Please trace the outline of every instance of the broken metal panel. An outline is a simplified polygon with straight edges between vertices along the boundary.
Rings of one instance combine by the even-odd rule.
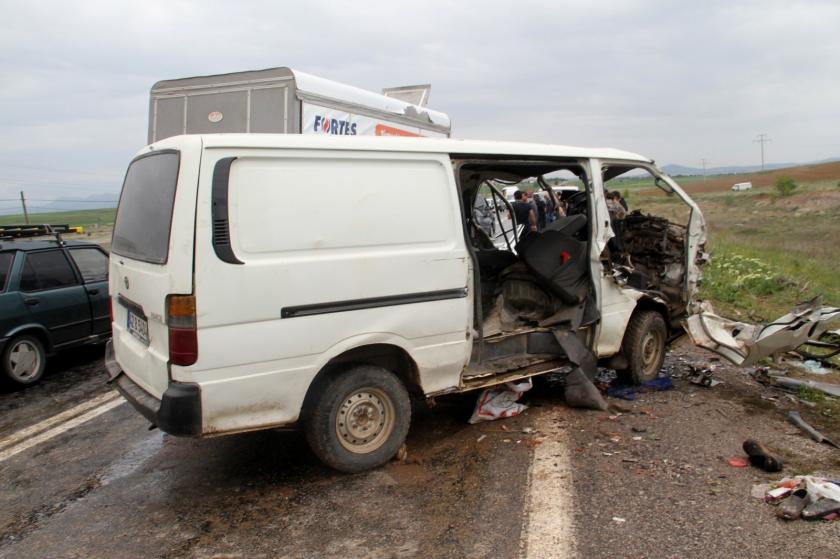
[[[840,318],[840,308],[821,306],[820,297],[799,305],[789,313],[766,325],[755,325],[727,319],[714,314],[708,304],[704,304],[705,312],[692,315],[685,321],[687,331],[694,344],[719,354],[737,365],[748,366],[774,354],[795,349],[805,343],[811,338],[816,338],[826,331],[832,321]]]
[[[639,299],[643,296],[643,292],[630,288],[620,287],[612,276],[603,276],[599,278],[601,293],[601,322],[596,345],[596,352],[599,357],[607,357],[617,353],[620,349],[626,327]]]

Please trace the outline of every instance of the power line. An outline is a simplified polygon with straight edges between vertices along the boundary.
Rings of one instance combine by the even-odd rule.
[[[765,144],[772,141],[766,133],[760,133],[753,141],[753,143],[759,143],[761,151],[761,171],[764,171],[765,165],[765,152],[764,148]]]
[[[27,198],[27,200],[41,202],[48,202],[71,203],[89,203],[93,204],[108,203],[118,203],[119,200],[79,200],[57,199],[47,199]],[[0,202],[15,202],[19,201],[19,199],[0,199]]]
[[[703,179],[705,182],[706,178],[706,168],[708,163],[709,163],[708,159],[704,158],[703,157],[700,161],[703,169]]]

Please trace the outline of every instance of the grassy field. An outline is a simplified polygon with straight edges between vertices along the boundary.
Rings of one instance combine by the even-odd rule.
[[[113,225],[116,212],[116,208],[78,210],[61,212],[43,213],[38,213],[30,214],[30,223],[36,224],[40,223],[59,224],[66,224],[72,226],[82,226],[86,229],[90,229],[98,227],[109,227]],[[0,217],[0,225],[19,224],[25,223],[23,215],[5,215]]]

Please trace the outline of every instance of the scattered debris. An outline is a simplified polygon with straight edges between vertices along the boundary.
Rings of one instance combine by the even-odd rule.
[[[776,385],[791,389],[796,390],[803,386],[823,393],[830,396],[836,397],[840,397],[840,384],[821,382],[816,381],[795,379],[786,377],[779,375],[768,375]]]
[[[776,513],[777,517],[787,520],[794,520],[799,518],[808,501],[807,491],[804,489],[799,489],[782,501]],[[787,488],[786,491],[791,492]]]
[[[733,467],[742,468],[749,466],[747,460],[741,457],[731,457],[726,459],[727,464]]]
[[[612,520],[617,523],[622,523],[626,522],[626,519],[621,517],[614,516],[613,518],[612,516]]]
[[[800,414],[796,411],[790,411],[788,414],[788,418],[790,422],[808,434],[811,439],[818,443],[825,443],[836,448],[840,448],[836,443],[825,437],[801,418]]]
[[[407,446],[404,442],[398,450],[395,456],[395,460],[402,462],[406,460],[408,456],[407,451]]]
[[[812,374],[820,375],[824,375],[829,374],[831,370],[821,365],[820,362],[812,359],[804,361],[800,361],[790,362],[790,364],[796,367],[804,370]]]
[[[625,384],[615,384],[609,385],[606,389],[607,396],[628,400],[632,401],[636,399],[636,390],[643,391],[664,391],[673,389],[674,385],[672,379],[668,376],[659,376],[644,383],[636,389]]]
[[[601,394],[592,382],[579,367],[569,373],[566,379],[565,392],[566,403],[572,407],[591,409],[606,411],[608,407],[606,402]]]
[[[486,434],[483,434],[478,437],[476,442],[480,442],[479,443],[484,440],[487,436]]]
[[[753,439],[747,439],[742,445],[745,452],[749,457],[749,461],[751,465],[769,472],[778,472],[782,470],[783,466],[783,462],[781,458],[772,454],[763,444]]]
[[[768,489],[765,493],[764,497],[764,501],[770,503],[775,503],[779,502],[786,497],[791,494],[792,489],[789,487],[779,487],[772,489]]]
[[[637,433],[643,433],[647,431],[647,428],[643,427],[641,427],[633,426],[632,428],[631,426],[631,431]]]
[[[778,504],[775,516],[787,520],[793,520],[801,518],[810,520],[817,519],[834,520],[840,510],[840,483],[812,476],[796,476],[792,478],[785,478],[769,486],[765,493],[765,502],[773,505]],[[751,494],[755,495],[755,485]]]
[[[517,416],[528,407],[524,404],[517,402],[524,392],[532,389],[532,382],[530,378],[517,382],[510,382],[503,385],[484,390],[480,394],[474,411],[469,421],[470,424],[486,421]]]

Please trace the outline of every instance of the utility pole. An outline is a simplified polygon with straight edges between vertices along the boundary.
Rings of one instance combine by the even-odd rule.
[[[707,165],[709,162],[706,158],[702,158],[701,160],[701,164],[703,169],[703,181],[707,180],[706,179],[706,169]]]
[[[764,145],[767,143],[772,141],[766,133],[760,133],[753,141],[753,143],[759,143],[761,150],[761,171],[764,171],[765,164],[765,160]]]
[[[29,219],[24,193],[23,191],[20,191],[20,196],[25,220],[25,224],[29,225]]]

